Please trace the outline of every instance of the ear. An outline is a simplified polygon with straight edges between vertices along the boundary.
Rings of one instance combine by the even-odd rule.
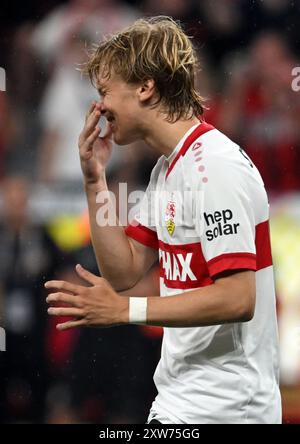
[[[155,83],[153,79],[149,79],[144,81],[143,82],[140,86],[137,91],[138,97],[140,101],[141,102],[145,102],[151,100],[155,93]]]

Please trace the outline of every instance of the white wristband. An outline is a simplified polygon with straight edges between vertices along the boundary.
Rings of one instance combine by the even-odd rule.
[[[145,297],[130,297],[129,300],[129,323],[134,324],[146,324],[147,320],[147,298]]]

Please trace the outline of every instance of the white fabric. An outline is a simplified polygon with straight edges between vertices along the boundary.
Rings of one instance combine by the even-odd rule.
[[[149,418],[168,418],[165,423],[281,423],[281,402],[278,384],[278,342],[275,295],[272,264],[265,258],[267,249],[269,208],[266,192],[258,171],[236,145],[215,128],[196,138],[184,155],[180,157],[168,175],[168,169],[180,151],[185,140],[196,128],[192,128],[180,142],[168,160],[162,156],[153,170],[147,192],[147,197],[153,189],[160,192],[155,202],[159,201],[156,211],[144,201],[136,220],[148,229],[149,238],[158,237],[161,273],[160,284],[161,297],[170,296],[214,283],[213,278],[218,272],[230,269],[257,269],[256,274],[256,305],[254,317],[250,322],[191,328],[164,328],[164,333],[161,358],[154,376],[158,394],[152,406]],[[140,236],[141,227],[129,228],[127,234],[144,243],[145,232]],[[183,190],[195,192],[192,200],[182,197]],[[184,221],[180,226],[180,216],[184,216]]]
[[[147,298],[145,297],[130,297],[129,300],[129,323],[132,324],[146,324],[147,318]]]
[[[79,72],[72,68],[62,68],[57,73],[47,88],[41,109],[41,119],[45,131],[56,133],[58,137],[50,165],[48,166],[52,179],[56,181],[63,181],[67,180],[78,181],[82,182],[82,174],[80,164],[78,146],[78,139],[83,127],[86,113],[90,106],[91,102],[97,98],[97,94],[89,82],[87,78],[82,77]]]

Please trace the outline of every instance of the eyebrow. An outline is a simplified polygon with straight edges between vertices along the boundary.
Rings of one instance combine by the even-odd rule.
[[[104,95],[102,94],[106,91],[107,87],[106,85],[102,83],[101,85],[100,81],[97,86],[97,90],[101,96],[102,95]]]

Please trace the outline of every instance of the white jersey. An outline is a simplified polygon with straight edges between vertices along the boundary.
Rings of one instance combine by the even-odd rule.
[[[158,394],[152,406],[149,419],[155,417],[164,423],[281,423],[281,402],[278,381],[278,340],[274,283],[269,231],[269,208],[266,192],[259,172],[241,148],[212,126],[203,122],[190,129],[178,144],[169,158],[161,156],[152,172],[150,182],[136,219],[126,230],[127,235],[147,246],[158,249],[160,264],[160,296],[170,296],[198,288],[213,284],[215,276],[226,270],[247,269],[256,271],[256,305],[254,317],[250,322],[187,328],[164,328],[161,358],[154,376]]]

